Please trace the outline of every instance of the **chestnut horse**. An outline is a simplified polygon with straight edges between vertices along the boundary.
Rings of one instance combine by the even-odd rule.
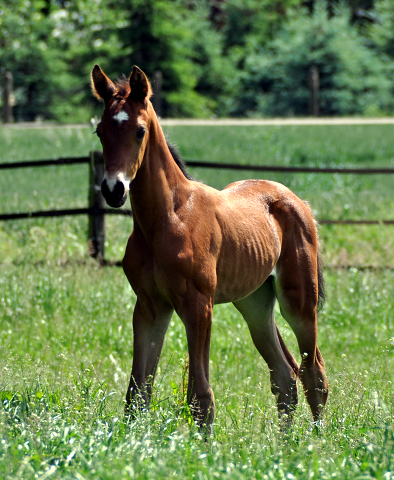
[[[92,92],[105,102],[105,110],[96,130],[103,147],[105,170],[102,192],[108,204],[113,207],[123,206],[129,193],[134,219],[134,230],[129,238],[123,262],[124,271],[137,298],[133,316],[134,354],[130,383],[126,397],[126,413],[133,415],[133,409],[149,404],[152,386],[166,331],[175,310],[185,325],[189,352],[189,376],[187,397],[195,420],[200,426],[213,424],[215,413],[214,395],[209,382],[209,359],[213,304],[232,302],[247,322],[254,344],[270,368],[271,390],[276,397],[280,416],[290,422],[297,402],[297,378],[300,377],[315,422],[320,419],[329,392],[323,358],[317,346],[317,313],[319,301],[323,299],[323,281],[319,259],[319,243],[314,219],[309,207],[287,188],[276,182],[261,180],[237,181],[220,191],[192,180],[187,174],[180,158],[168,144],[150,101],[151,87],[145,74],[135,65],[129,78],[112,82],[96,64],[92,72]],[[299,366],[284,343],[274,320],[274,305],[277,298],[282,314],[296,335],[302,359]]]

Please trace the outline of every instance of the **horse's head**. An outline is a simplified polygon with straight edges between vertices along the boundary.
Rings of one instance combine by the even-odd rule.
[[[105,108],[101,121],[97,127],[97,132],[103,147],[105,170],[104,179],[102,183],[102,193],[108,205],[117,208],[122,206],[126,201],[130,183],[134,178],[142,162],[148,138],[149,121],[148,108],[151,89],[149,82],[142,70],[135,66],[128,80],[124,79],[114,83],[103,72],[97,64],[92,71],[92,90],[96,97],[105,102]]]

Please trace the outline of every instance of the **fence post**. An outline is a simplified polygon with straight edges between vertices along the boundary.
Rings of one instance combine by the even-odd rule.
[[[14,102],[13,93],[13,76],[11,72],[5,72],[3,80],[3,105],[2,110],[3,123],[9,123],[13,122],[13,112],[12,110]]]
[[[320,74],[318,66],[312,66],[309,71],[309,76],[310,98],[310,115],[317,117],[320,115],[319,100],[320,80]]]
[[[104,213],[98,213],[99,210],[105,208],[105,200],[101,193],[101,185],[104,174],[104,167],[103,156],[101,152],[93,151],[90,154],[89,194],[89,208],[94,212],[89,214],[89,222],[88,239],[90,252],[91,256],[102,262],[104,261],[105,245],[105,222]]]

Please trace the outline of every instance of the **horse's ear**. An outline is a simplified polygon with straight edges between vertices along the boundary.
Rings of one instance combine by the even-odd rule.
[[[142,70],[138,67],[134,66],[131,74],[129,78],[130,87],[131,89],[130,93],[129,98],[142,102],[146,99],[149,99],[152,94],[152,90],[149,82],[146,76]]]
[[[91,81],[92,91],[95,96],[100,100],[104,100],[105,103],[107,103],[116,91],[116,88],[114,84],[105,74],[98,65],[95,65],[92,71],[91,76]]]

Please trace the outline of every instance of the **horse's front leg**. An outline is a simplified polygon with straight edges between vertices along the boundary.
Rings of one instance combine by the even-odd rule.
[[[187,337],[189,354],[189,371],[188,392],[187,396],[193,417],[200,426],[206,425],[210,426],[213,422],[215,417],[215,404],[213,391],[209,383],[209,360],[211,329],[212,322],[213,300],[209,298],[197,291],[187,296],[184,300],[181,308],[178,312],[185,325]]]
[[[155,301],[151,298],[141,299],[139,298],[136,304],[133,318],[134,346],[133,363],[129,387],[126,396],[126,414],[133,416],[133,412],[137,409],[143,408],[149,406],[153,383],[165,336],[173,312],[173,308],[161,301]]]

